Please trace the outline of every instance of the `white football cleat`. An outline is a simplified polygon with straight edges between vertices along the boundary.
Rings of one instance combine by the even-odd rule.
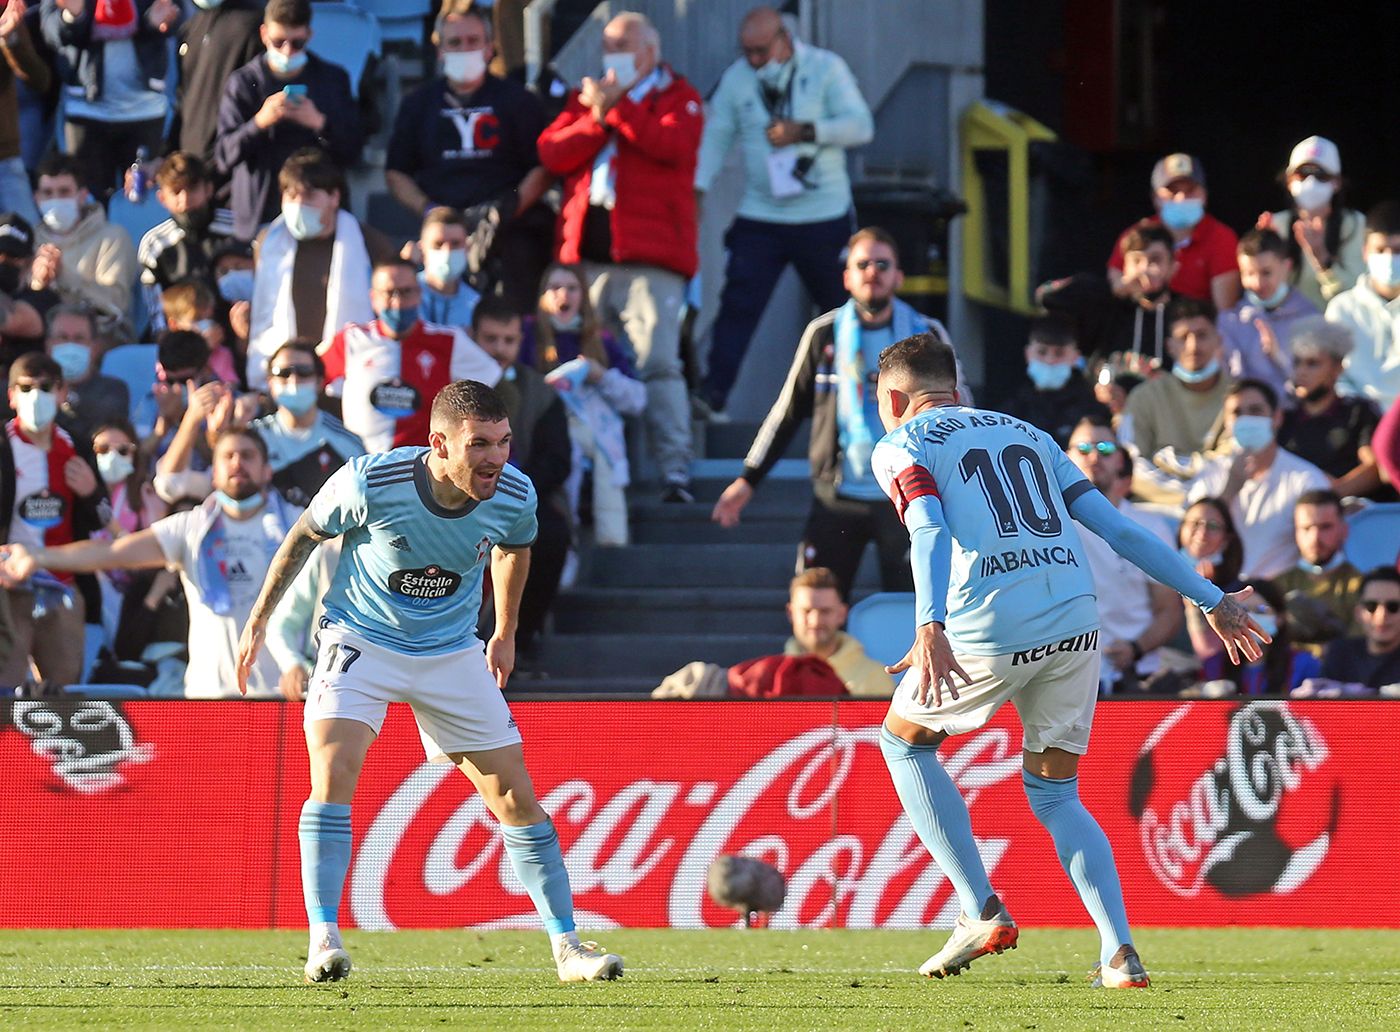
[[[1149,988],[1150,979],[1136,951],[1126,946],[1121,948],[1108,965],[1098,964],[1089,975],[1093,988]]]
[[[351,971],[352,965],[350,955],[338,944],[323,944],[323,948],[312,952],[304,968],[305,981],[309,984],[337,981],[347,978]]]
[[[618,979],[622,976],[624,965],[621,957],[604,951],[594,942],[579,942],[575,940],[563,940],[556,946],[555,956],[559,980],[565,983]]]
[[[1019,934],[1016,924],[998,898],[993,896],[983,911],[988,917],[976,920],[970,919],[964,914],[960,914],[951,936],[943,948],[924,963],[919,970],[922,975],[933,978],[941,978],[957,975],[979,957],[992,953],[1000,954],[1006,950],[1016,948]]]

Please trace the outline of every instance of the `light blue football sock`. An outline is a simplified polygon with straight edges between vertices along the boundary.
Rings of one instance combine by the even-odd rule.
[[[574,931],[572,895],[557,835],[551,820],[523,827],[500,825],[505,847],[515,873],[526,889],[541,919],[545,929],[551,936]]]
[[[336,924],[342,891],[350,863],[352,837],[349,805],[317,802],[309,799],[303,805],[298,828],[300,845],[302,881],[308,920],[311,924]]]
[[[902,806],[923,843],[954,887],[964,913],[971,919],[980,919],[985,904],[994,894],[971,830],[970,817],[965,801],[938,759],[936,747],[911,745],[882,727],[880,735],[881,749]]]
[[[1078,794],[1077,777],[1050,780],[1023,770],[1023,783],[1032,811],[1052,836],[1060,862],[1098,929],[1101,939],[1101,962],[1107,966],[1121,945],[1132,945],[1119,878],[1109,842],[1098,823],[1082,804]]]

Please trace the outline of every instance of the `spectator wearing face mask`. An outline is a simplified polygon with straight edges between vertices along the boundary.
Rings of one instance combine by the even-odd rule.
[[[329,477],[351,458],[365,454],[363,442],[346,428],[340,420],[318,407],[325,383],[324,366],[311,341],[286,345],[273,354],[269,367],[269,390],[277,410],[251,423],[267,445],[273,486],[294,505],[307,504]]]
[[[1233,308],[1220,313],[1218,320],[1227,368],[1235,379],[1252,378],[1266,382],[1281,396],[1285,394],[1292,368],[1290,346],[1291,335],[1301,321],[1320,315],[1318,308],[1292,286],[1294,267],[1283,239],[1275,231],[1254,229],[1242,238],[1237,249],[1239,273],[1246,294]]]
[[[44,353],[34,352],[19,357],[9,368],[9,406],[17,415],[6,424],[5,455],[0,463],[0,498],[7,546],[24,545],[33,548],[65,544],[105,525],[110,517],[105,491],[93,467],[85,460],[67,432],[57,425],[57,416],[67,396],[61,367]],[[70,574],[57,574],[58,584],[18,583],[7,587],[14,644],[9,656],[0,662],[0,684],[13,687],[27,680],[31,661],[38,678],[60,685],[76,684],[82,671],[82,652],[73,645],[82,641],[86,605]]]
[[[67,388],[66,397],[60,412],[65,428],[76,441],[88,441],[95,427],[110,422],[127,420],[130,409],[130,394],[127,384],[120,379],[103,375],[98,371],[105,349],[96,331],[96,323],[89,310],[79,306],[60,305],[49,311],[45,349],[62,370]]]
[[[1336,295],[1326,307],[1325,318],[1350,328],[1355,346],[1347,361],[1342,383],[1343,393],[1367,396],[1384,409],[1389,408],[1400,394],[1400,334],[1396,331],[1400,317],[1400,204],[1388,200],[1375,206],[1367,215],[1363,252],[1367,272],[1349,289]]]
[[[1366,270],[1362,249],[1366,223],[1363,214],[1346,206],[1340,154],[1334,142],[1318,135],[1301,140],[1293,149],[1282,179],[1293,203],[1289,209],[1260,215],[1259,228],[1274,229],[1287,243],[1294,266],[1295,289],[1321,310],[1334,296],[1351,287]]]
[[[279,216],[279,174],[290,157],[299,150],[313,147],[323,151],[334,167],[347,168],[358,160],[363,140],[359,114],[346,71],[307,50],[312,37],[312,6],[309,0],[269,0],[259,34],[267,51],[234,72],[227,82],[219,110],[215,146],[215,164],[222,174],[231,176],[235,234],[242,240],[252,240],[261,226]]]
[[[149,339],[166,327],[160,301],[163,290],[180,281],[197,278],[214,287],[212,256],[233,234],[232,211],[214,206],[214,182],[203,162],[193,155],[177,151],[165,159],[155,177],[157,199],[172,216],[144,234],[138,247],[142,287],[146,301],[151,331],[141,339]]]
[[[1073,324],[1063,317],[1049,316],[1033,320],[1025,350],[1026,370],[1029,383],[1022,386],[1004,407],[1004,411],[1050,433],[1060,447],[1064,448],[1077,424],[1087,417],[1107,424],[1111,413],[1095,398],[1093,387],[1087,382],[1082,371],[1083,361],[1074,333]]]
[[[1172,292],[1179,296],[1212,302],[1220,310],[1229,309],[1238,301],[1241,291],[1235,255],[1237,236],[1230,228],[1206,212],[1207,193],[1205,173],[1198,159],[1188,154],[1174,153],[1158,161],[1151,174],[1152,197],[1158,213],[1147,222],[1165,226],[1173,237],[1175,270],[1170,283]],[[1121,237],[1108,262],[1108,280],[1114,293],[1124,297],[1130,288],[1123,278],[1123,241]]]
[[[1204,696],[1214,698],[1237,695],[1256,696],[1283,696],[1319,673],[1320,665],[1316,656],[1295,646],[1292,626],[1283,595],[1271,581],[1256,579],[1245,584],[1254,590],[1254,595],[1245,604],[1246,610],[1263,631],[1274,639],[1263,646],[1260,660],[1236,665],[1223,651],[1202,663],[1201,679],[1204,683],[1181,694],[1190,697]]]
[[[226,343],[228,336],[223,325],[216,317],[216,296],[203,281],[192,280],[173,284],[162,294],[162,318],[168,329],[199,333],[209,345],[210,351],[208,366],[219,379],[230,384],[239,384],[244,378],[238,373],[244,361]]]
[[[1246,579],[1276,577],[1295,566],[1299,557],[1292,520],[1297,501],[1305,492],[1328,489],[1330,480],[1320,469],[1279,447],[1275,439],[1281,422],[1277,396],[1263,381],[1244,380],[1234,383],[1225,401],[1223,426],[1228,442],[1224,453],[1209,460],[1186,492],[1189,501],[1212,496],[1226,501],[1244,546],[1244,566],[1240,574]]]
[[[304,339],[328,342],[345,326],[374,319],[370,290],[371,271],[376,264],[399,261],[391,241],[344,209],[345,185],[341,171],[318,151],[306,150],[291,156],[279,176],[282,194],[282,212],[259,238],[246,363],[247,382],[252,389],[265,388],[267,361],[287,340]]]
[[[443,206],[430,208],[424,219],[418,246],[423,268],[418,277],[422,291],[422,309],[425,320],[435,324],[462,328],[471,325],[472,313],[481,295],[463,279],[467,268],[468,229],[466,221],[457,210]]]

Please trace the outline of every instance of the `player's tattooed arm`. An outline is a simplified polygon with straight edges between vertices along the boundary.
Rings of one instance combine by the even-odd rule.
[[[237,674],[240,693],[246,694],[248,680],[265,639],[267,622],[271,614],[317,545],[330,537],[319,530],[304,512],[286,537],[273,558],[258,598],[255,602],[240,639]]]
[[[1232,662],[1239,663],[1241,655],[1250,662],[1259,659],[1262,654],[1260,643],[1269,643],[1273,638],[1264,632],[1250,614],[1245,604],[1253,593],[1253,589],[1247,587],[1238,592],[1226,594],[1218,605],[1205,617],[1223,643]]]

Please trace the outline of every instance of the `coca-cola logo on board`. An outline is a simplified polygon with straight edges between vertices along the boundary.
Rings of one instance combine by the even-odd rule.
[[[684,929],[738,924],[741,916],[712,902],[705,891],[710,862],[723,853],[764,858],[788,878],[788,899],[769,927],[951,927],[959,911],[955,895],[897,804],[879,753],[879,724],[860,728],[818,727],[781,740],[741,770],[716,781],[638,777],[620,784],[582,773],[543,792],[541,802],[559,827],[580,926],[602,928],[637,919],[639,898],[655,907],[643,919]],[[496,821],[450,766],[425,762],[405,778],[374,816],[353,861],[349,901],[356,925],[386,931],[415,918],[482,927],[534,927],[539,922],[503,848]],[[961,742],[944,757],[945,766],[971,806],[983,790],[1020,775],[1020,741],[1005,729],[985,728]],[[979,842],[988,870],[995,870],[1010,841],[993,838]],[[881,785],[889,796],[871,800],[871,784]],[[845,833],[833,834],[837,807]]]
[[[1179,896],[1192,897],[1209,887],[1228,897],[1291,892],[1307,880],[1326,857],[1343,803],[1337,779],[1326,770],[1329,748],[1314,724],[1281,701],[1256,701],[1237,708],[1185,704],[1172,711],[1144,742],[1132,775],[1129,806],[1138,823],[1142,848],[1149,867],[1164,886]]]

